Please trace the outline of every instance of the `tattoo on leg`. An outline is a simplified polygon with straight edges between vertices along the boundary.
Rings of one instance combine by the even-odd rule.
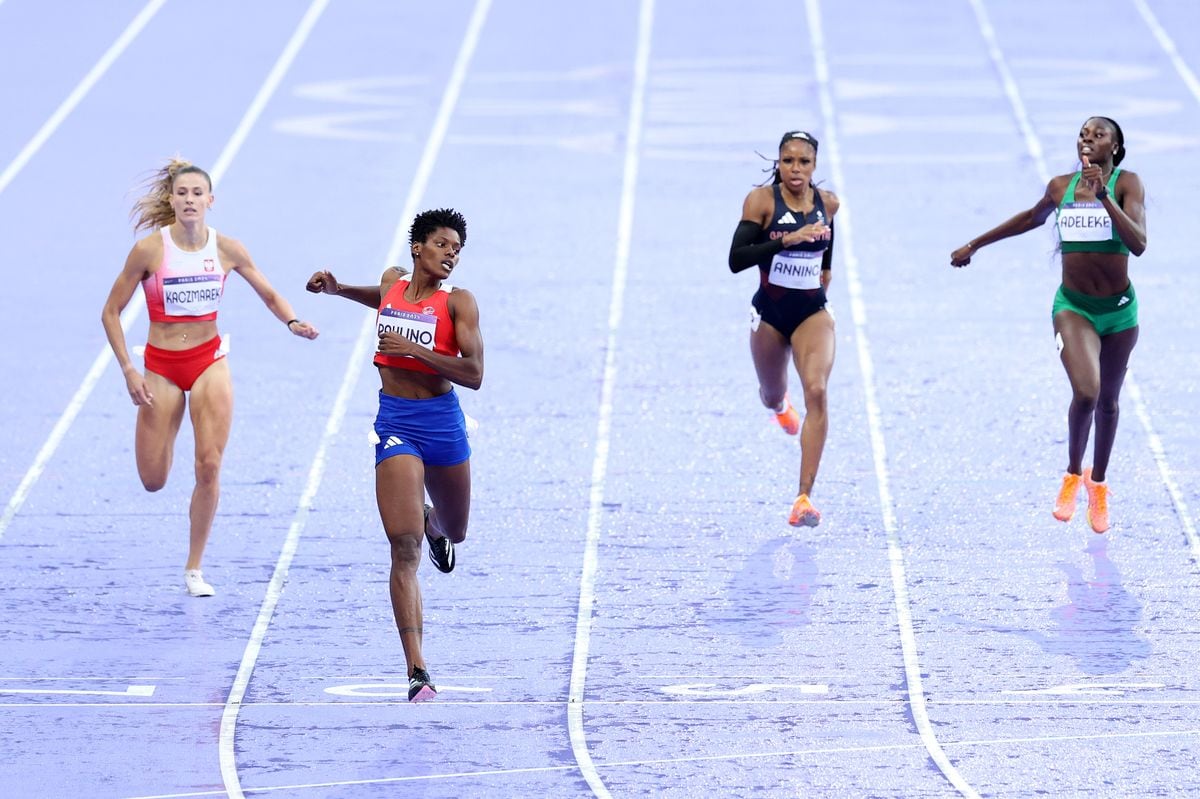
[[[419,627],[400,627],[399,630],[399,634],[412,633],[423,634],[423,628]]]

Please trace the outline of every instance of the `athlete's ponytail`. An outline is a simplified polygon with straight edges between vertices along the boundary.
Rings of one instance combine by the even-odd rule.
[[[1113,152],[1113,162],[1114,166],[1118,166],[1124,158],[1126,154],[1123,131],[1117,122],[1109,117],[1096,117],[1103,120],[1111,125],[1114,130],[1116,145]]]
[[[152,173],[143,184],[145,192],[135,203],[130,212],[130,217],[134,224],[134,231],[151,230],[171,225],[175,220],[175,213],[170,203],[174,182],[181,175],[192,173],[203,175],[211,193],[212,183],[210,176],[202,169],[176,156],[167,162],[164,166]]]

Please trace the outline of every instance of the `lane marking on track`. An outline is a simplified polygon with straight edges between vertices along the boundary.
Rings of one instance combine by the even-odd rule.
[[[617,334],[622,320],[633,227],[639,159],[654,14],[654,0],[641,0],[624,163],[623,178],[604,362],[584,554],[581,572],[578,608],[567,712],[568,731],[573,753],[582,774],[595,795],[603,799],[612,798],[590,757],[583,718],[585,685],[595,600],[595,587],[609,450],[617,369],[616,364]]]
[[[157,686],[151,685],[130,685],[121,691],[64,689],[24,688],[8,688],[0,687],[0,694],[73,695],[120,696],[152,697]]]
[[[874,363],[867,335],[868,325],[857,259],[852,246],[851,210],[844,194],[837,224],[842,230],[841,240],[860,368],[863,376],[864,394],[880,504],[887,538],[887,551],[892,581],[910,712],[923,745],[934,763],[946,778],[963,796],[975,798],[980,796],[961,775],[945,753],[938,741],[928,714],[907,586],[903,550],[899,538],[891,491],[881,413],[874,381]],[[822,24],[820,0],[805,0],[816,75],[833,183],[842,192],[847,184],[843,176],[829,69]]]
[[[41,147],[163,5],[166,0],[153,0],[146,5],[88,74],[0,176],[0,194],[17,174]],[[26,500],[34,484],[42,473],[112,357],[111,349],[105,345],[87,373],[81,385],[72,398],[19,484],[0,517],[0,540]],[[122,328],[127,332],[140,311],[144,300],[139,292],[121,315]]]
[[[863,746],[819,747],[781,751],[704,755],[685,757],[611,761],[602,764],[607,768],[633,768],[708,762],[724,762],[746,760],[783,759],[814,755],[838,755],[854,753],[896,753],[922,749],[922,744],[880,744]],[[314,783],[280,785],[255,789],[251,793],[258,794],[305,789],[421,782],[455,779],[476,779],[480,777],[531,774],[561,773],[573,770],[575,766],[546,766],[536,767],[485,770]],[[945,746],[958,747],[1007,746],[1030,743],[1042,743],[1104,741],[1112,739],[1143,739],[1200,736],[1200,728],[1175,731],[1157,731],[1129,733],[1019,737],[1006,739],[983,739],[948,742]],[[198,791],[194,792],[136,796],[128,799],[185,799],[189,797],[221,796],[224,791]]]
[[[395,697],[399,696],[407,698],[408,686],[407,682],[401,683],[370,683],[343,685],[325,688],[324,692],[332,695],[358,697]],[[491,693],[494,689],[486,687],[475,687],[447,685],[439,682],[437,688],[439,697],[444,693]],[[329,703],[333,705],[346,703]]]
[[[74,89],[0,175],[0,194],[4,191],[16,176],[41,148],[145,27],[153,17],[165,4],[166,0],[151,0],[136,16]]]
[[[1195,73],[1180,55],[1173,40],[1159,22],[1156,16],[1144,0],[1131,0],[1150,29],[1152,34],[1167,55],[1178,73],[1195,99],[1200,103],[1200,81]]]
[[[240,708],[304,529],[315,497],[323,478],[328,452],[340,429],[363,364],[369,361],[375,330],[375,316],[366,316],[358,335],[311,467],[306,484],[275,567],[222,714],[218,745],[222,778],[229,799],[241,799],[244,795],[237,769],[235,746],[236,726]],[[401,253],[407,249],[408,230],[427,187],[476,48],[492,0],[478,0],[468,24],[432,127],[407,196],[401,219],[396,227],[384,266],[399,262]],[[306,37],[326,1],[319,6],[314,5],[296,33]]]
[[[1121,695],[1128,691],[1135,690],[1161,689],[1167,686],[1162,683],[1075,683],[1035,689],[1014,689],[1001,691],[1005,694],[1030,695]]]
[[[830,686],[823,684],[782,683],[752,683],[734,688],[719,688],[716,683],[686,683],[675,685],[665,686],[659,689],[663,693],[682,696],[746,696],[778,691],[792,691],[804,694],[827,694]]]
[[[1007,698],[958,699],[928,699],[927,704],[933,706],[1055,707],[1080,706],[1117,707],[1200,706],[1200,699],[1176,698],[1127,698],[1121,693],[1012,694]],[[679,706],[684,705],[777,706],[794,708],[807,705],[835,706],[880,707],[908,703],[905,695],[881,698],[782,698],[762,699],[739,697],[735,699],[699,698],[590,700],[585,705],[599,707]],[[158,708],[224,708],[224,702],[138,702],[131,704],[117,702],[14,701],[0,703],[5,708]],[[242,708],[302,708],[372,707],[405,708],[413,706],[405,699],[395,702],[381,696],[380,700],[261,700],[240,703]],[[562,707],[562,699],[499,700],[491,699],[442,701],[439,697],[436,708],[522,707],[555,709]],[[475,693],[487,690],[457,687],[450,690],[461,693]]]
[[[17,514],[100,379],[113,356],[111,349],[106,342],[93,362],[84,379],[55,425],[0,517],[0,540]],[[309,30],[329,0],[314,0],[312,4],[241,119],[237,127],[209,173],[215,185],[219,183],[235,158],[246,138],[292,63]],[[122,329],[127,333],[145,305],[144,293],[136,291],[121,316]],[[166,0],[156,0],[158,6]]]
[[[1034,161],[1040,181],[1044,187],[1051,179],[1040,142],[1031,123],[1019,89],[1010,69],[982,0],[969,0],[975,12],[978,26],[987,46],[990,57],[1000,77],[1028,150]],[[1168,462],[1165,449],[1152,422],[1149,410],[1133,372],[1129,369],[1126,376],[1125,387],[1134,404],[1135,412],[1143,428],[1163,483],[1174,505],[1177,516],[1182,524],[1193,560],[1200,564],[1200,541],[1189,509]],[[1181,73],[1196,97],[1200,102],[1200,85],[1194,88],[1195,78],[1188,69],[1187,74]],[[1174,51],[1174,44],[1168,39],[1159,38],[1159,42],[1171,55]],[[1143,14],[1153,31],[1157,24],[1147,7]]]

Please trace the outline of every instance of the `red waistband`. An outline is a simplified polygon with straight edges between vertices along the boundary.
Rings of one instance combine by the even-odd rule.
[[[194,347],[178,350],[160,348],[148,343],[145,347],[146,352],[150,353],[163,360],[185,360],[200,355],[217,351],[221,344],[221,337],[219,334],[206,341]]]

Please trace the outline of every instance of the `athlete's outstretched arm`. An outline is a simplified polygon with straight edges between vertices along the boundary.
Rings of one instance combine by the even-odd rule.
[[[294,310],[288,301],[274,289],[263,273],[258,270],[245,247],[237,240],[219,235],[218,240],[219,251],[222,262],[231,264],[233,270],[246,279],[256,293],[276,318],[287,325],[289,331],[295,335],[309,339],[315,339],[318,334],[317,329],[309,323],[297,319]]]
[[[349,286],[340,284],[331,272],[326,269],[313,274],[306,285],[307,291],[314,293],[324,293],[345,298],[374,309],[378,309],[382,300],[383,293],[381,285],[367,286]]]
[[[956,267],[961,267],[970,263],[970,259],[979,249],[1000,240],[1025,233],[1042,225],[1054,210],[1057,204],[1053,197],[1052,186],[1061,178],[1054,178],[1047,186],[1046,191],[1035,206],[1019,213],[992,229],[975,238],[951,253],[951,264]]]

